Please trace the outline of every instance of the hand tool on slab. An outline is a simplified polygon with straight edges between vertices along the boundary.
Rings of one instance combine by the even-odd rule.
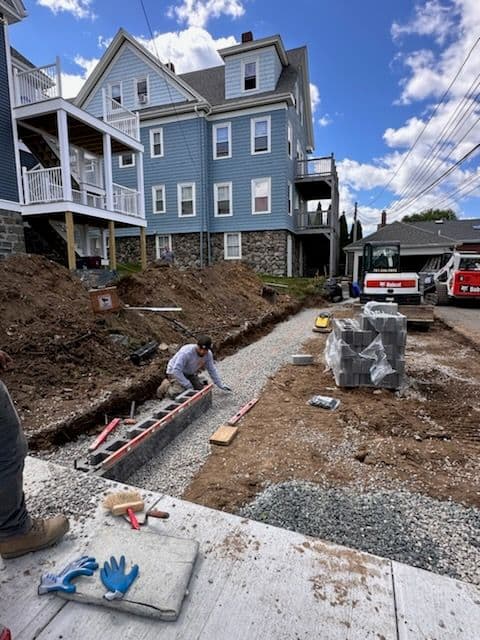
[[[110,433],[117,427],[120,422],[120,418],[115,418],[106,426],[89,447],[89,451],[94,451],[100,444],[104,442]]]
[[[144,518],[141,520],[137,518],[138,526],[144,526],[148,525],[148,518],[151,517],[161,519],[169,519],[169,513],[167,512],[155,509],[151,509],[146,512]],[[123,515],[125,520],[129,521],[128,515]]]
[[[127,514],[129,522],[133,528],[139,530],[140,528],[137,517],[135,515],[136,512],[143,511],[145,505],[143,500],[138,492],[134,491],[122,491],[110,494],[104,499],[103,506],[111,512],[111,514],[115,516]]]

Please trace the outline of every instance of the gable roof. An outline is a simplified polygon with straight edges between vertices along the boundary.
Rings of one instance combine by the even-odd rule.
[[[102,76],[107,70],[110,64],[120,49],[125,43],[129,43],[149,64],[157,68],[159,72],[166,76],[175,84],[181,88],[182,93],[187,93],[194,100],[201,102],[205,101],[204,97],[199,94],[174,73],[127,32],[122,28],[120,28],[93,71],[87,79],[75,100],[77,106],[82,107],[93,92]]]
[[[396,221],[386,225],[378,229],[373,233],[359,240],[344,247],[344,251],[353,251],[356,249],[362,248],[365,243],[374,241],[399,242],[404,246],[424,246],[426,245],[443,247],[449,244],[455,243],[455,239],[445,234],[440,234],[438,229],[435,234],[434,230],[423,229],[415,224]]]
[[[17,22],[23,19],[27,14],[24,4],[21,0],[0,0],[0,14],[4,14],[10,24]]]
[[[17,50],[13,47],[11,47],[11,58],[21,66],[25,67],[27,69],[35,69],[36,67],[32,62]]]
[[[480,242],[480,218],[478,219],[470,219],[448,220],[440,222],[428,221],[409,223],[413,225],[417,228],[423,231],[429,231],[435,234],[440,234],[453,239],[458,242]]]

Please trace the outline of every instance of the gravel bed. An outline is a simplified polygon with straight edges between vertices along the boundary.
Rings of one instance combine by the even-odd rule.
[[[480,510],[466,507],[450,501],[440,501],[404,490],[384,491],[375,490],[363,493],[350,489],[329,488],[310,483],[295,481],[267,487],[253,502],[243,508],[239,515],[374,554],[464,581],[480,584]]]

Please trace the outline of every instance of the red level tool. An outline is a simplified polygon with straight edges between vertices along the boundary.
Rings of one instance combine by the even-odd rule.
[[[236,424],[243,416],[246,413],[258,402],[258,398],[254,398],[245,405],[231,418],[227,421],[227,424],[232,426]]]
[[[99,445],[105,441],[108,436],[117,426],[120,422],[120,418],[115,418],[107,425],[93,442],[89,447],[89,451],[94,451]]]

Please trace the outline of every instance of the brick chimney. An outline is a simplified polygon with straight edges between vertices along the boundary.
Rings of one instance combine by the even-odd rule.
[[[387,222],[387,214],[385,210],[384,209],[381,213],[381,221],[379,225],[378,224],[378,228],[382,228],[382,227],[386,226]]]
[[[252,42],[253,40],[253,33],[250,31],[249,31],[241,34],[241,42],[243,43]]]

